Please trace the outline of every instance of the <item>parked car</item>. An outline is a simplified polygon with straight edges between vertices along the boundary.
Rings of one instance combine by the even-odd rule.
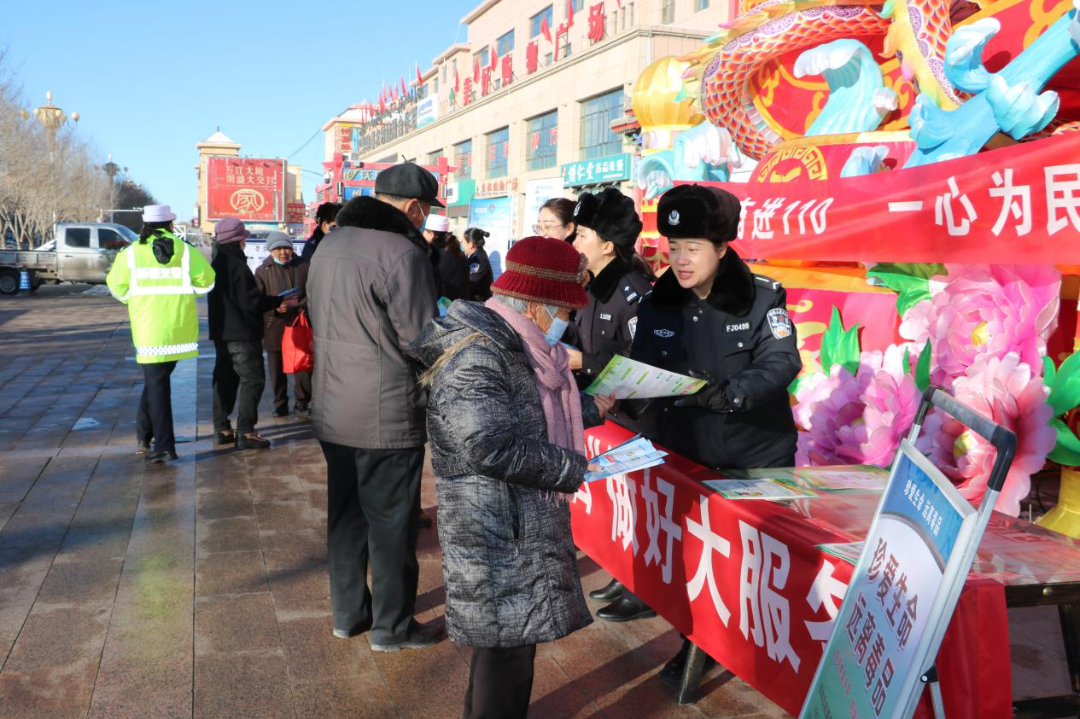
[[[59,223],[55,226],[53,239],[32,250],[0,250],[0,294],[14,294],[18,292],[21,270],[27,270],[32,292],[44,283],[58,284],[62,282],[104,284],[106,276],[118,252],[139,238],[136,234],[122,225],[111,223]]]

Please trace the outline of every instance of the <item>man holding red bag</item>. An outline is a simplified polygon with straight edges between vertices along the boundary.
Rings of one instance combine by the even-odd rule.
[[[296,307],[291,307],[284,305],[264,313],[264,333],[263,344],[267,354],[270,382],[273,392],[274,415],[280,417],[289,415],[288,396],[288,379],[283,366],[283,338],[287,327],[294,322],[307,306],[306,287],[309,264],[296,255],[290,237],[283,232],[273,232],[267,238],[268,257],[255,271],[255,280],[261,292],[268,296],[278,296],[289,290],[298,290]],[[294,389],[297,413],[306,414],[310,413],[311,385],[311,372],[295,372],[294,377]]]

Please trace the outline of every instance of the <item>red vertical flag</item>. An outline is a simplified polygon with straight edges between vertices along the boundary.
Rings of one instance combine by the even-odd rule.
[[[494,71],[498,65],[498,55],[495,48],[492,46],[490,53],[490,69]]]
[[[457,64],[455,61],[454,70],[454,89],[455,93],[459,93],[460,89],[459,77]]]
[[[542,20],[540,28],[541,32],[545,37],[549,43],[552,42],[552,38],[550,26],[548,22],[546,15]]]
[[[567,27],[568,29],[573,26],[574,16],[574,0],[567,0]]]
[[[415,67],[416,69],[417,85],[418,89],[423,83],[422,75],[419,70],[418,62]]]
[[[474,58],[473,78],[473,82],[479,82],[480,78],[480,68],[479,57]]]
[[[408,93],[406,84],[403,76],[401,76],[401,97],[404,98]]]

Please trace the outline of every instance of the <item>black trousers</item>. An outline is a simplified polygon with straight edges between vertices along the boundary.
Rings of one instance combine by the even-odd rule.
[[[136,433],[138,441],[149,443],[152,439],[154,452],[175,451],[175,443],[171,399],[171,374],[175,369],[177,361],[161,363],[142,364],[144,375],[144,385],[137,413]]]
[[[408,449],[361,449],[320,441],[327,464],[328,488],[328,541],[333,628],[353,633],[371,628],[371,640],[376,643],[390,644],[406,640],[412,630],[419,573],[416,550],[420,504],[419,492],[424,454],[423,447]],[[370,557],[372,581],[370,591],[366,579]]]
[[[262,342],[229,342],[215,341],[216,358],[213,374],[213,406],[215,431],[228,430],[232,428],[229,418],[237,401],[239,392],[239,406],[237,410],[237,433],[248,434],[253,432],[258,419],[257,410],[265,385]]]
[[[523,719],[527,716],[533,682],[536,644],[512,648],[473,648],[469,685],[465,695],[463,719]]]
[[[288,406],[288,375],[283,372],[283,356],[281,351],[275,351],[267,350],[267,361],[270,383],[273,393],[273,404],[276,409]],[[293,373],[294,381],[294,391],[295,399],[298,404],[308,404],[311,399],[311,374],[306,372],[302,373]]]

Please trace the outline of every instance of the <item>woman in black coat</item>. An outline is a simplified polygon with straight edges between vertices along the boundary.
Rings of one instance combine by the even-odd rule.
[[[484,249],[485,240],[491,234],[479,228],[470,228],[465,231],[462,245],[469,267],[469,283],[472,300],[483,301],[491,297],[491,287],[493,280],[493,271],[487,253]]]

